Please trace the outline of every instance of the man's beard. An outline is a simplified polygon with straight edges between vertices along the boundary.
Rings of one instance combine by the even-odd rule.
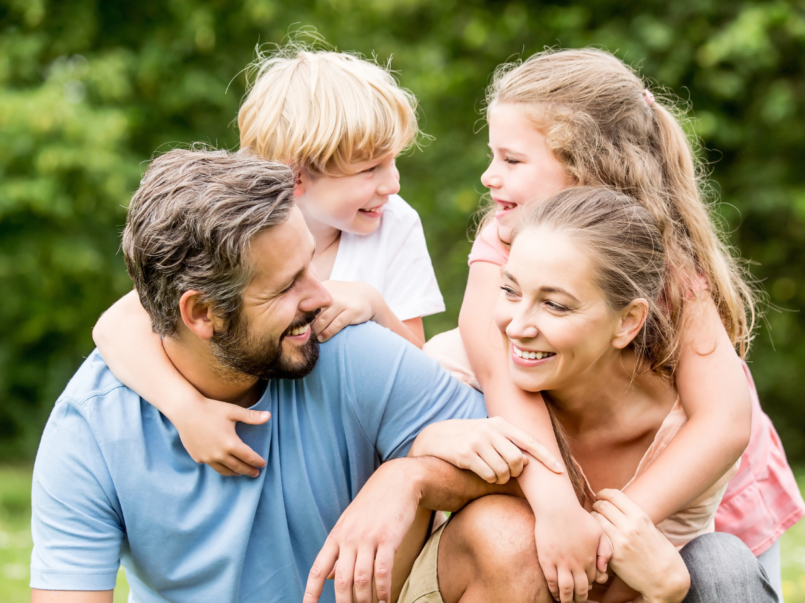
[[[269,334],[250,333],[249,323],[240,310],[230,319],[228,331],[223,334],[217,333],[211,338],[213,354],[222,366],[222,377],[237,381],[240,374],[266,380],[275,379],[296,379],[304,377],[312,371],[319,357],[319,344],[311,332],[308,342],[296,347],[296,351],[300,358],[295,360],[283,353],[282,344],[284,337],[294,329],[312,323],[320,310],[305,314],[293,322],[276,341]]]

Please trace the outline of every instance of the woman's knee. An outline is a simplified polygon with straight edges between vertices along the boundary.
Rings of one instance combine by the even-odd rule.
[[[774,602],[778,601],[776,594],[759,562],[746,545],[738,538],[733,535],[724,533],[710,533],[698,537],[686,545],[680,552],[690,574],[691,580],[691,588],[684,602],[693,603],[727,600],[744,601],[748,603]]]

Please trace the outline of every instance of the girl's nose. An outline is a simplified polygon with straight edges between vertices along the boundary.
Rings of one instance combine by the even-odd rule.
[[[481,181],[484,186],[490,189],[499,188],[502,184],[502,179],[497,174],[492,164],[491,164],[481,176]]]

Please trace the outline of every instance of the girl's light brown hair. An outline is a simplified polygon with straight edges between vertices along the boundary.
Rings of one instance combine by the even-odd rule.
[[[705,180],[689,139],[680,125],[685,111],[647,93],[648,85],[631,69],[611,54],[596,49],[544,51],[522,62],[506,64],[497,69],[487,93],[487,112],[508,104],[519,106],[546,137],[547,144],[579,186],[607,186],[632,197],[652,214],[662,235],[670,273],[664,291],[664,305],[675,327],[672,348],[679,346],[684,304],[695,296],[693,284],[700,276],[704,278],[730,339],[744,357],[748,348],[755,316],[752,289],[717,229],[705,200]]]

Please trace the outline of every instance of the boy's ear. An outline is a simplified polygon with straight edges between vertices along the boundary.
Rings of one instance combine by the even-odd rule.
[[[220,318],[216,317],[211,304],[205,304],[201,302],[201,292],[194,290],[187,290],[181,297],[179,303],[181,316],[183,321],[187,328],[203,340],[207,340],[211,339],[216,331],[221,329],[222,326]]]
[[[296,178],[294,192],[294,197],[299,197],[303,195],[306,191],[307,186],[310,179],[310,175],[306,173],[305,169],[301,169],[296,173]]]
[[[618,349],[624,349],[630,344],[640,331],[644,324],[648,315],[649,305],[647,301],[642,298],[637,298],[621,311],[618,326],[611,344]]]

